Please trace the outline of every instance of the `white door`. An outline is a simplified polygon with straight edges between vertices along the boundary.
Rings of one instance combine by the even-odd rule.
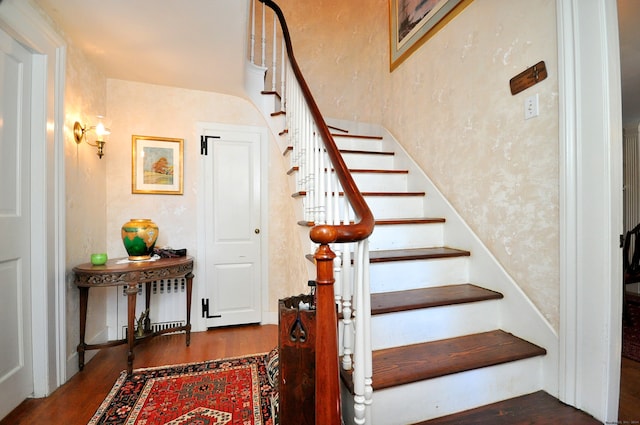
[[[260,322],[262,317],[262,251],[261,244],[263,236],[261,202],[262,180],[261,143],[266,143],[262,131],[250,131],[245,127],[215,126],[203,127],[202,143],[206,143],[206,149],[201,149],[203,179],[205,260],[199,267],[201,271],[204,265],[205,273],[199,279],[205,286],[201,303],[202,315],[207,327],[225,326]]]
[[[31,340],[30,281],[30,141],[31,56],[28,51],[5,33],[0,30],[0,136],[0,294],[0,373],[0,418],[2,418],[33,392],[33,374]]]

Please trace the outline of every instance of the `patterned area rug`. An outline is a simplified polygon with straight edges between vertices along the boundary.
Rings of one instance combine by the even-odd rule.
[[[134,370],[131,376],[123,372],[108,395],[91,420],[88,425],[106,424],[157,425],[161,424],[178,425],[273,425],[277,398],[267,364],[271,365],[273,353],[195,363]],[[277,369],[277,353],[275,365]]]
[[[626,292],[626,312],[627,316],[623,323],[623,335],[622,354],[623,356],[636,361],[640,361],[640,296]]]

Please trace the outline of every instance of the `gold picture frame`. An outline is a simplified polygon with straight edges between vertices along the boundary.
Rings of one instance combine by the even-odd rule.
[[[132,194],[160,194],[183,195],[183,151],[184,139],[133,135],[132,140]]]
[[[389,0],[390,44],[390,71],[394,70],[423,44],[474,0]]]

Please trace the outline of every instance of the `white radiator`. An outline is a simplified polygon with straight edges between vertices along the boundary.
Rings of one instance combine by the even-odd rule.
[[[631,131],[625,129],[623,139],[623,162],[624,184],[623,188],[624,210],[624,231],[633,229],[640,221],[640,161],[638,135],[638,129]]]
[[[175,326],[181,326],[186,324],[186,278],[176,278],[174,279],[162,279],[151,283],[150,317],[151,321],[151,326],[154,331],[165,329]],[[127,296],[124,287],[119,287],[117,302],[118,311],[117,316],[117,326],[119,330],[119,338],[126,338],[127,326]],[[145,307],[145,284],[139,284],[136,300],[136,318],[139,318]]]

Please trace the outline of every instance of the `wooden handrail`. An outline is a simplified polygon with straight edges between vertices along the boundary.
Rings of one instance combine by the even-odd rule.
[[[370,236],[374,228],[374,217],[363,196],[358,189],[339,151],[328,127],[316,103],[297,63],[293,50],[289,31],[282,10],[272,0],[258,0],[274,11],[279,20],[290,66],[316,126],[316,130],[320,137],[340,183],[345,196],[352,208],[356,219],[354,224],[333,225],[323,224],[314,226],[310,232],[310,239],[320,245],[314,255],[317,269],[316,284],[316,380],[315,387],[316,413],[315,418],[316,424],[329,425],[338,425],[342,423],[340,403],[338,341],[336,324],[337,318],[334,290],[333,260],[336,256],[329,247],[329,243],[348,243],[361,241]]]

